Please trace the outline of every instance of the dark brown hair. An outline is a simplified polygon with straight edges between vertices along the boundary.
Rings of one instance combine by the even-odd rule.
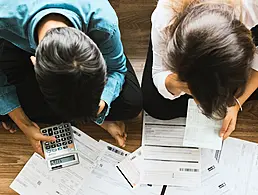
[[[91,117],[96,117],[100,98],[106,82],[106,63],[100,51],[95,43],[86,35],[82,32],[74,28],[68,27],[64,27],[60,28],[54,28],[48,31],[36,50],[36,63],[35,67],[36,77],[43,95],[47,102],[62,120],[87,119]]]
[[[225,117],[227,112],[227,107],[235,105],[235,101],[234,96],[238,97],[243,94],[248,78],[255,50],[255,46],[252,39],[251,31],[247,29],[245,25],[236,17],[234,7],[228,4],[204,3],[196,3],[192,1],[173,19],[173,23],[168,28],[168,37],[167,54],[168,68],[177,74],[180,80],[187,83],[192,94],[199,102],[203,113],[208,117],[221,119]]]

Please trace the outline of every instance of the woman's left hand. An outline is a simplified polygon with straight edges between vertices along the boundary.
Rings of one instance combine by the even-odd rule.
[[[234,106],[230,107],[229,106],[228,111],[226,117],[224,119],[221,130],[220,131],[220,135],[223,139],[223,140],[227,139],[234,130],[235,130],[237,118],[239,110],[239,106],[237,105]]]

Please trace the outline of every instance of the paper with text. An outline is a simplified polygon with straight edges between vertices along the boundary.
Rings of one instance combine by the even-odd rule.
[[[18,193],[22,195],[33,195],[37,194],[41,195],[75,195],[83,183],[84,179],[87,178],[92,170],[96,165],[96,161],[98,158],[98,154],[100,154],[102,149],[98,144],[98,142],[94,140],[79,130],[73,127],[74,133],[75,142],[79,152],[80,164],[74,166],[61,169],[60,170],[50,171],[49,170],[45,161],[41,156],[35,153],[29,160],[13,182],[10,187]]]
[[[204,116],[193,99],[189,99],[188,106],[187,116],[186,121],[186,125],[183,143],[184,146],[194,147],[205,148],[211,149],[220,150],[222,146],[222,139],[219,135],[220,130],[222,126],[222,120],[218,121],[207,118],[205,115]]]
[[[114,195],[118,194],[129,195],[160,195],[161,187],[155,187],[141,186],[135,190],[131,189],[129,185],[115,166],[126,157],[129,153],[119,148],[107,143],[103,141],[100,141],[100,144],[106,148],[104,152],[98,161],[98,166],[93,170],[89,179],[85,181],[83,185],[77,194],[78,195],[83,195],[87,194],[94,195]]]
[[[229,182],[232,187],[232,191],[230,195],[258,195],[258,187],[257,183],[258,175],[258,144],[234,138],[229,138],[224,141],[220,159],[219,164],[220,164],[226,180]]]
[[[202,176],[202,180],[201,187],[198,188],[194,190],[193,189],[185,188],[176,188],[168,187],[166,190],[165,195],[228,195],[230,191],[228,184],[220,173],[220,167],[217,161],[215,160],[214,155],[214,151],[212,151],[208,149],[202,149],[201,161],[202,163],[202,170],[201,174]]]

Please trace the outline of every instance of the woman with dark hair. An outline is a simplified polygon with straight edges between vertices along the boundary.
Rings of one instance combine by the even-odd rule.
[[[258,22],[258,3],[253,0],[238,1],[228,0],[188,0],[182,1],[160,0],[152,16],[152,28],[151,41],[143,77],[142,86],[144,101],[144,109],[153,117],[165,120],[177,117],[186,116],[188,99],[192,96],[199,105],[205,115],[210,118],[219,119],[225,119],[219,135],[225,139],[234,131],[239,110],[242,110],[242,105],[249,99],[257,99],[258,73],[258,55],[256,51],[255,44],[252,34],[255,36],[255,27]]]

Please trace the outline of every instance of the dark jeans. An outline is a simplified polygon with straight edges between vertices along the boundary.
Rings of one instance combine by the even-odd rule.
[[[152,44],[150,40],[150,42],[147,57],[143,74],[142,84],[143,102],[143,107],[146,112],[151,116],[155,118],[163,120],[167,120],[179,117],[186,117],[187,111],[188,99],[192,97],[188,95],[184,95],[174,100],[170,100],[163,97],[158,91],[153,82],[152,75],[153,57]],[[258,26],[256,26],[256,27],[252,29],[255,44],[258,45]],[[258,100],[258,90],[256,90],[251,96],[248,100]]]
[[[15,85],[17,93],[21,106],[30,119],[36,122],[51,123],[56,123],[63,122],[51,109],[48,105],[43,96],[40,90],[37,82],[35,76],[34,67],[30,60],[30,57],[32,54],[22,50],[6,41],[2,41],[3,43],[3,47],[2,54],[0,58],[0,67],[1,69],[7,77],[9,83]],[[133,118],[137,116],[142,110],[142,95],[139,83],[137,79],[134,71],[128,59],[126,64],[128,71],[125,78],[125,83],[119,97],[111,104],[111,109],[109,114],[106,120],[125,120]],[[0,116],[0,121],[10,120],[7,115],[5,116]]]

